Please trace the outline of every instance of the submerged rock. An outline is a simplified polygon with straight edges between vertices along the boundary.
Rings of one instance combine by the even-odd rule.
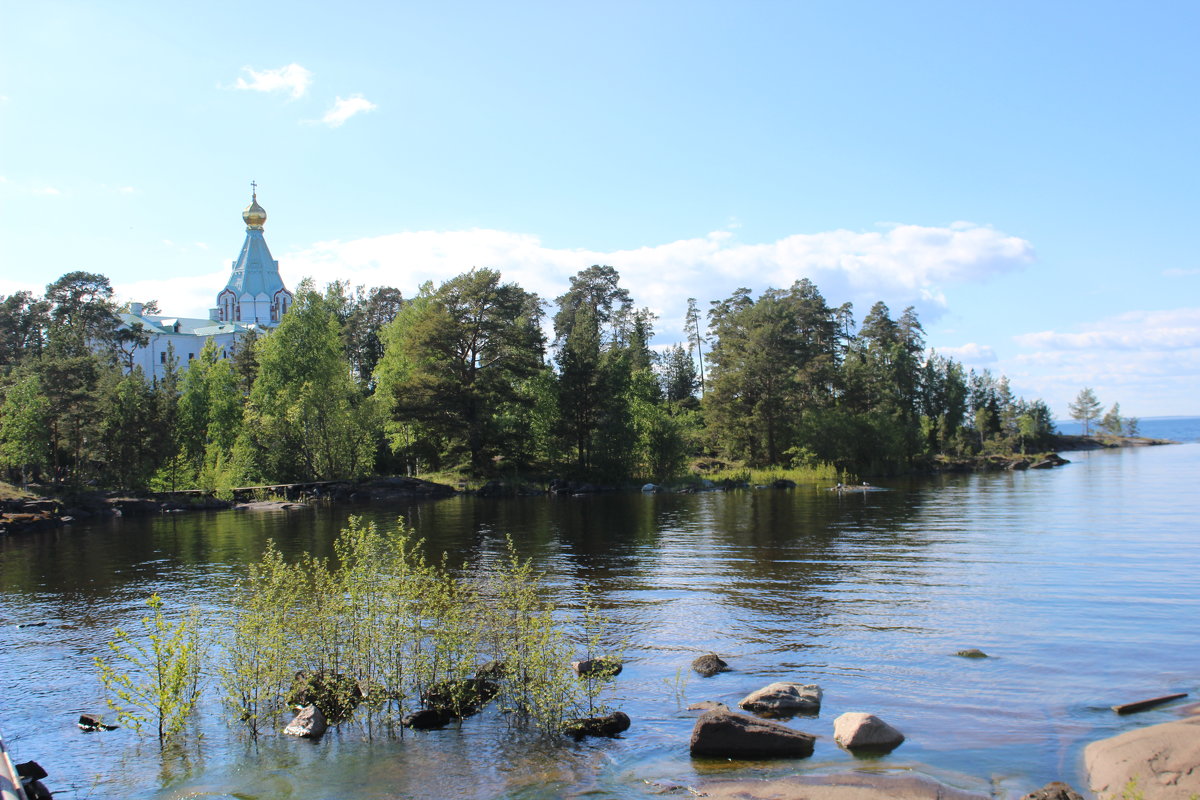
[[[434,684],[421,694],[422,701],[430,708],[444,710],[456,716],[468,716],[477,712],[499,693],[499,685],[487,679],[478,677],[459,681],[445,681]]]
[[[691,756],[746,759],[787,758],[803,758],[811,755],[816,737],[790,728],[782,724],[724,710],[706,711],[696,722],[690,740]]]
[[[316,739],[323,735],[329,726],[324,713],[315,705],[308,705],[301,709],[283,731],[284,734],[299,737]]]
[[[692,670],[704,677],[710,677],[724,671],[728,671],[728,664],[716,655],[711,653],[698,657],[693,661],[691,666]]]
[[[455,717],[444,709],[422,709],[404,716],[401,722],[403,726],[417,730],[425,730],[443,727]]]
[[[700,786],[699,790],[711,800],[793,800],[800,798],[807,800],[989,800],[991,793],[970,793],[950,787],[923,776],[912,774],[899,775],[863,772],[851,772],[842,774],[793,776],[774,780],[744,780],[709,782]]]
[[[622,670],[622,664],[620,660],[611,656],[604,656],[593,659],[589,659],[572,662],[571,666],[577,676],[581,677],[594,676],[602,678],[610,678],[620,674]]]
[[[715,701],[706,700],[691,704],[686,709],[690,711],[706,711],[713,710],[728,711],[728,705]]]
[[[1083,796],[1078,793],[1069,785],[1065,783],[1056,781],[1052,782],[1041,788],[1022,797],[1021,800],[1084,800]]]
[[[99,715],[89,714],[81,714],[78,720],[78,727],[85,732],[110,731],[115,729],[119,726],[113,725],[105,724]]]
[[[906,739],[902,733],[887,723],[872,714],[860,712],[847,712],[838,717],[834,722],[835,742],[848,749],[859,749],[890,750],[900,745]]]
[[[815,714],[819,712],[822,698],[822,691],[819,685],[788,682],[775,682],[750,694],[737,703],[741,708],[758,713],[776,716],[785,716],[797,714]]]
[[[631,723],[629,717],[623,712],[617,711],[608,715],[570,720],[564,726],[563,732],[567,735],[572,736],[578,740],[588,736],[612,738],[628,729]]]

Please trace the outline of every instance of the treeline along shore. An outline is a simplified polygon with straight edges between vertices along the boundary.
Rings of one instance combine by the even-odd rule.
[[[747,288],[710,303],[706,314],[690,299],[685,340],[665,349],[652,349],[655,316],[635,303],[613,266],[592,266],[574,275],[564,293],[549,303],[490,269],[473,269],[438,286],[428,283],[409,299],[393,288],[302,284],[279,326],[266,335],[247,334],[226,354],[211,344],[183,365],[169,352],[164,375],[151,380],[132,364],[145,332],[122,323],[109,281],[102,275],[74,271],[51,283],[41,297],[26,291],[0,298],[0,471],[12,484],[109,490],[135,495],[193,489],[229,500],[233,488],[409,476],[455,485],[569,482],[612,485],[750,476],[752,470],[797,471],[834,480],[944,468],[1053,449],[1055,428],[1047,404],[1014,396],[1007,380],[926,351],[922,325],[911,307],[897,317],[880,301],[858,321],[850,304],[832,307],[808,279],[753,297]]]

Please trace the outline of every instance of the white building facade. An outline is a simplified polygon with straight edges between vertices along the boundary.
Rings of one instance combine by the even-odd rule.
[[[143,303],[131,303],[127,312],[119,314],[124,326],[130,328],[140,325],[150,340],[133,353],[132,363],[141,367],[147,378],[162,378],[172,349],[181,371],[196,358],[209,340],[214,341],[222,357],[232,357],[236,341],[250,331],[265,332],[277,325],[292,304],[293,295],[285,286],[279,273],[278,261],[272,258],[263,234],[267,213],[258,203],[254,191],[251,203],[242,213],[246,226],[246,237],[238,258],[233,262],[231,275],[225,287],[216,295],[216,304],[206,319],[144,314]]]

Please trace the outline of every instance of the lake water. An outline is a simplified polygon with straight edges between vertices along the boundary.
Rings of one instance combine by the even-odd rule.
[[[402,512],[431,545],[472,566],[501,550],[506,533],[539,564],[561,604],[577,607],[587,585],[614,619],[627,664],[608,701],[634,719],[623,738],[548,746],[516,737],[490,712],[444,730],[371,740],[349,725],[315,743],[271,734],[251,744],[225,725],[215,699],[207,698],[184,745],[166,751],[127,730],[85,735],[74,726],[79,712],[105,710],[92,662],[116,625],[135,625],[152,590],[176,607],[194,603],[218,611],[228,588],[273,537],[286,552],[325,551],[350,510],[179,515],[74,526],[0,540],[0,726],[17,760],[36,759],[50,771],[48,782],[59,798],[466,798],[649,797],[656,779],[692,785],[709,778],[838,771],[865,765],[832,743],[832,720],[845,711],[872,711],[908,735],[902,747],[871,764],[920,770],[955,785],[1014,797],[1057,778],[1082,787],[1081,752],[1089,741],[1176,715],[1170,707],[1120,718],[1108,706],[1167,693],[1200,691],[1199,492],[1200,444],[1066,454],[1074,463],[1055,470],[954,476],[888,482],[889,491],[840,496],[817,487],[687,495],[642,495],[496,500],[458,498],[406,508],[356,508],[354,512],[386,522]],[[811,759],[754,764],[691,760],[686,747],[695,716],[684,707],[702,699],[729,703],[775,679],[819,683],[826,694],[820,717],[788,723],[821,737]],[[706,680],[687,672],[693,657],[711,650],[723,655],[735,670]],[[968,661],[952,653],[977,646],[993,657]]]

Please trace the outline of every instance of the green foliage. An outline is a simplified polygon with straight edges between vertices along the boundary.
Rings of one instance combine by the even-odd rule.
[[[422,435],[440,440],[435,460],[464,458],[478,474],[486,472],[493,458],[501,453],[501,437],[497,423],[502,408],[517,398],[519,383],[535,374],[541,366],[543,336],[540,329],[540,300],[512,283],[502,283],[500,272],[477,268],[443,283],[436,291],[427,284],[416,301],[408,304],[384,331],[384,353],[376,373],[377,392],[390,418],[401,424],[420,426]]]
[[[1091,423],[1100,417],[1102,406],[1091,387],[1084,387],[1077,396],[1068,406],[1068,410],[1072,418],[1081,423],[1083,427],[1083,435],[1090,435]]]
[[[374,453],[372,405],[366,402],[352,380],[339,338],[338,321],[325,299],[306,280],[298,289],[295,302],[276,329],[256,346],[258,369],[236,448],[247,479],[268,481],[329,480],[359,477],[372,471]]]
[[[0,466],[19,471],[24,483],[46,470],[50,462],[51,442],[49,431],[50,413],[50,402],[42,392],[39,377],[33,373],[25,375],[9,388],[0,407]]]
[[[473,678],[483,662],[504,664],[492,675],[498,686],[497,703],[512,724],[552,734],[596,700],[597,693],[570,675],[571,644],[544,595],[540,576],[510,548],[484,581],[462,577],[446,563],[429,564],[402,522],[387,532],[353,518],[335,542],[336,567],[308,555],[289,565],[272,545],[237,589],[226,661],[221,670],[226,704],[253,736],[269,726],[286,707],[297,674],[324,675],[331,694],[324,700],[339,716],[352,714],[372,732],[390,728],[431,694],[454,713],[469,714],[480,700]],[[598,623],[595,619],[584,626],[595,635]]]
[[[395,288],[356,289],[337,281],[321,292],[305,281],[277,330],[242,335],[227,360],[210,341],[183,374],[173,368],[160,382],[137,381],[129,364],[143,333],[120,325],[106,277],[72,272],[47,287],[45,300],[22,292],[0,301],[0,462],[13,478],[46,475],[59,482],[170,490],[198,485],[223,494],[236,484],[356,478],[375,472],[460,474],[467,483],[497,477],[556,475],[616,483],[636,478],[662,482],[678,477],[689,459],[716,457],[758,468],[827,465],[838,471],[877,474],[911,469],[940,455],[999,454],[1048,448],[1054,424],[1046,404],[1015,398],[1005,377],[971,371],[935,353],[925,357],[923,329],[911,307],[895,320],[884,303],[875,303],[857,329],[849,304],[832,309],[808,279],[752,297],[747,288],[713,304],[704,330],[696,301],[689,298],[685,329],[689,342],[656,355],[651,349],[654,317],[636,308],[614,267],[596,265],[580,271],[556,300],[553,361],[545,360],[541,300],[488,269],[474,269],[404,301]],[[1136,423],[1112,409],[1101,424],[1108,433],[1135,433]],[[1084,425],[1100,416],[1097,400]]]
[[[135,368],[126,374],[110,371],[106,373],[100,387],[99,419],[100,453],[105,462],[104,483],[121,488],[137,491],[146,489],[161,462],[169,458],[174,448],[170,427],[164,424],[159,414],[164,405],[158,402],[156,388],[147,382],[140,368]]]
[[[96,656],[95,661],[101,681],[110,694],[108,705],[123,723],[140,731],[146,723],[153,723],[160,741],[178,733],[196,704],[201,692],[200,678],[203,653],[200,643],[198,613],[194,610],[174,625],[164,615],[162,599],[155,593],[146,602],[152,613],[141,620],[142,637],[138,638],[121,628],[116,628],[109,644],[109,661]]]

